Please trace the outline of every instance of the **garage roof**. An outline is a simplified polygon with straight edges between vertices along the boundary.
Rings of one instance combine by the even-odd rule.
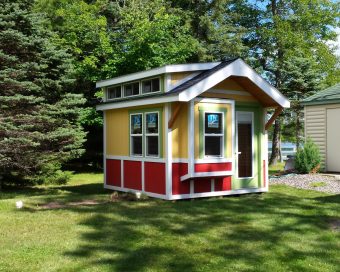
[[[339,83],[335,85],[317,93],[303,100],[302,103],[304,105],[310,105],[327,104],[340,103],[340,83]]]

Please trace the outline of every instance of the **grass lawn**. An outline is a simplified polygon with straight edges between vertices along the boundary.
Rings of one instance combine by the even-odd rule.
[[[269,175],[273,175],[279,172],[284,170],[285,162],[279,162],[275,165],[269,166]]]
[[[102,189],[102,176],[97,174],[80,174],[75,175],[68,186],[41,187],[0,193],[0,271],[193,271],[339,271],[340,233],[338,228],[330,223],[340,219],[340,195],[330,195],[313,191],[300,190],[283,186],[271,186],[270,193],[247,195],[236,197],[215,198],[172,202],[158,200],[107,202],[110,192]],[[90,199],[104,202],[102,204],[90,206],[69,206],[59,209],[40,209],[36,206],[53,201],[63,202],[78,201],[82,199]],[[15,209],[16,200],[23,200],[26,208],[19,210]]]

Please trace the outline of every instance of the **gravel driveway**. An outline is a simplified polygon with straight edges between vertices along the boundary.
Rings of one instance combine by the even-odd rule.
[[[340,180],[335,178],[335,176],[328,175],[322,174],[305,174],[303,175],[299,174],[287,174],[289,175],[284,175],[277,177],[270,177],[270,184],[282,184],[298,188],[305,189],[314,190],[334,194],[340,194]]]

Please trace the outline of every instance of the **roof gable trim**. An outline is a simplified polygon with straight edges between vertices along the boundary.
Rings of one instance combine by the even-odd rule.
[[[179,101],[187,102],[198,96],[230,76],[240,76],[248,78],[268,95],[282,107],[286,108],[290,107],[290,103],[277,89],[272,86],[265,80],[256,72],[241,59],[237,59],[226,66],[218,70],[214,73],[206,78],[200,81],[179,93]]]

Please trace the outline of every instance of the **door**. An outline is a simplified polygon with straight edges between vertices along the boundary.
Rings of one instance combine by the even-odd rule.
[[[327,171],[334,172],[340,172],[340,128],[339,124],[340,114],[340,108],[336,108],[334,109],[327,109],[327,156],[326,154]]]
[[[237,112],[237,147],[238,161],[237,163],[238,167],[237,172],[238,170],[238,178],[253,178],[253,171],[254,149],[254,144],[253,137],[254,139],[253,118],[253,112]]]

